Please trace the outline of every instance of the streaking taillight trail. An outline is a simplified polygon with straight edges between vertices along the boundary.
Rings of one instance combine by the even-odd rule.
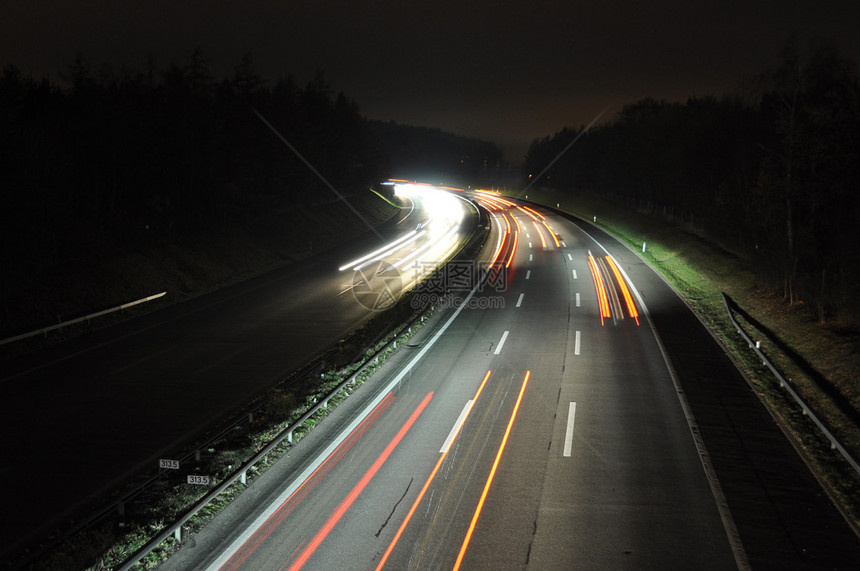
[[[601,324],[605,325],[605,319],[610,318],[620,320],[625,318],[620,299],[623,298],[627,311],[627,315],[639,325],[638,317],[639,313],[629,288],[612,255],[607,255],[603,258],[595,258],[589,250],[587,263],[592,275],[595,287]]]

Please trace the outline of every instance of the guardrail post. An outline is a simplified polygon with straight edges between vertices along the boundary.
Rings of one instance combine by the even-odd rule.
[[[246,485],[246,471],[243,471],[240,476],[240,481],[243,486]]]
[[[178,543],[181,543],[181,526],[177,526],[173,534],[175,539]]]
[[[253,412],[249,412],[248,415],[248,424],[254,423],[253,422]]]
[[[289,444],[292,445],[293,443],[293,431],[289,431],[287,435],[287,439]]]
[[[200,449],[196,449],[195,452],[195,461],[198,462],[200,461],[201,457],[201,451]]]

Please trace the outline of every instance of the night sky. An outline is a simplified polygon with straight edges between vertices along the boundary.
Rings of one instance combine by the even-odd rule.
[[[745,78],[777,64],[779,51],[794,31],[805,41],[817,38],[834,41],[844,55],[860,62],[860,3],[855,0],[795,0],[635,1],[623,0],[487,2],[399,1],[150,0],[143,2],[44,0],[29,2],[3,0],[0,16],[0,67],[12,63],[29,75],[56,80],[78,53],[96,69],[102,63],[143,68],[148,54],[154,55],[156,67],[163,70],[171,61],[186,64],[195,48],[201,48],[216,79],[229,75],[242,56],[249,52],[260,75],[272,80],[291,74],[302,85],[318,70],[323,70],[333,90],[346,92],[369,118],[433,127],[494,141],[517,162],[532,139],[551,134],[565,126],[579,127],[606,108],[609,119],[625,105],[646,97],[684,102],[688,97],[738,92]]]

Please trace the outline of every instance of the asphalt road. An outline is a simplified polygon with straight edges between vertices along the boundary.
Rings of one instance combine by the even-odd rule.
[[[549,214],[547,222],[563,241],[556,247],[529,216],[517,209],[507,227],[521,226],[514,255],[510,238],[499,241],[506,225],[497,223],[485,257],[494,258],[494,244],[502,243],[499,260],[511,260],[505,291],[479,290],[456,310],[444,311],[415,344],[401,353],[165,565],[165,569],[423,568],[536,569],[852,569],[860,559],[860,543],[717,343],[664,282],[634,255],[595,229]]]
[[[0,475],[0,485],[8,492],[3,502],[0,559],[68,522],[144,467],[157,466],[157,461],[211,425],[228,417],[277,381],[341,339],[376,312],[360,304],[352,294],[353,271],[339,272],[338,267],[383,243],[370,230],[363,238],[261,277],[78,338],[4,364],[0,376],[0,451],[4,460]],[[421,199],[405,199],[401,213],[377,230],[387,240],[394,240],[436,215]]]

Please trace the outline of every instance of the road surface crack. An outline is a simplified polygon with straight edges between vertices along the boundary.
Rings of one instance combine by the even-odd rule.
[[[398,505],[402,502],[409,490],[415,477],[411,478],[404,491],[402,495],[394,505],[389,515],[378,530],[375,535],[378,538],[385,527],[386,527],[394,513]]]

